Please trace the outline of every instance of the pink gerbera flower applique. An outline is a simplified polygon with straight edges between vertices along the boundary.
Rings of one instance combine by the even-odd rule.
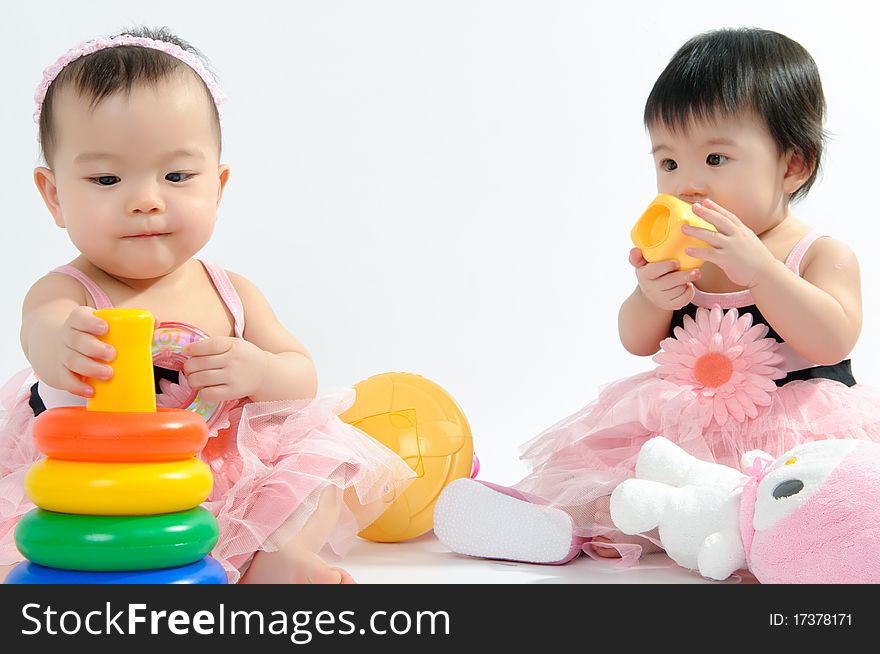
[[[735,307],[725,312],[716,305],[711,310],[699,308],[694,319],[685,315],[683,326],[674,328],[674,337],[664,339],[660,344],[662,351],[653,357],[659,365],[657,373],[660,377],[692,389],[705,412],[704,427],[714,419],[718,425],[723,425],[730,417],[738,422],[758,416],[759,407],[770,405],[771,395],[777,388],[774,380],[785,376],[777,366],[783,359],[776,351],[778,344],[775,339],[765,337],[768,331],[767,325],[752,325],[752,315],[747,313],[740,317]]]
[[[179,383],[176,384],[168,380],[163,378],[159,380],[160,393],[156,395],[157,407],[185,409],[191,404],[195,396],[184,375],[180,372],[179,379]]]

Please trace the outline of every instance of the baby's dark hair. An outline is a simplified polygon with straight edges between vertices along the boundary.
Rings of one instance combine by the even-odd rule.
[[[779,33],[755,28],[713,30],[693,37],[677,51],[655,83],[646,103],[644,114],[645,125],[661,124],[670,129],[685,129],[692,119],[711,119],[716,116],[731,116],[740,111],[751,110],[764,119],[781,155],[793,151],[802,157],[813,173],[789,199],[794,200],[804,196],[817,179],[825,138],[823,123],[826,105],[818,69],[812,57],[800,44]]]
[[[104,99],[118,92],[130,93],[135,84],[154,84],[181,70],[191,70],[187,64],[169,54],[149,48],[127,45],[103,49],[80,58],[65,66],[48,88],[39,117],[39,139],[44,158],[51,168],[53,151],[57,141],[53,121],[53,96],[63,87],[72,84],[80,95],[89,99],[92,109]],[[204,56],[194,47],[174,34],[166,27],[154,29],[143,27],[137,27],[120,33],[114,36],[125,35],[152,39],[173,44],[205,61]],[[210,92],[205,85],[206,96],[212,108],[217,136],[219,144],[221,131],[218,111]]]

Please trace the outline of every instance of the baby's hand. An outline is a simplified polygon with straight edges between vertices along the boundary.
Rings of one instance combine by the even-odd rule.
[[[89,398],[94,396],[94,388],[86,382],[85,378],[108,380],[113,376],[113,368],[105,363],[113,360],[117,354],[114,347],[101,341],[98,337],[106,334],[109,328],[106,321],[94,315],[94,309],[87,306],[80,306],[72,311],[63,325],[62,335],[59,343],[60,351],[57,359],[61,368],[59,377],[61,381],[60,388],[78,396]]]
[[[718,266],[733,283],[746,288],[753,288],[762,278],[764,270],[777,260],[753,231],[743,224],[736,215],[708,199],[693,205],[693,212],[717,228],[717,232],[687,225],[681,227],[684,234],[699,238],[712,247],[706,248],[686,248],[686,254],[709,261]]]
[[[671,260],[647,263],[638,247],[630,250],[629,262],[635,267],[639,287],[644,297],[657,307],[666,310],[676,310],[690,303],[694,295],[694,283],[700,276],[699,269],[684,271],[679,271],[679,261]]]
[[[201,340],[186,347],[184,354],[190,357],[185,363],[183,370],[191,387],[199,391],[202,398],[210,402],[239,399],[253,395],[259,390],[264,380],[268,363],[267,352],[247,340],[233,337],[215,337]]]

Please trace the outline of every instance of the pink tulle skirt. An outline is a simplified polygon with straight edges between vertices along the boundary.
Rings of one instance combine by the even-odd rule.
[[[707,410],[689,388],[661,378],[653,371],[613,382],[605,387],[595,401],[550,428],[523,446],[521,457],[531,469],[530,474],[514,486],[516,490],[568,511],[574,518],[580,536],[605,536],[616,542],[632,541],[615,530],[608,514],[608,498],[615,486],[633,474],[639,449],[650,437],[664,436],[698,458],[740,469],[740,457],[749,450],[760,449],[776,457],[804,442],[832,438],[847,438],[880,441],[880,389],[863,385],[848,386],[832,380],[791,381],[770,394],[770,404],[759,408],[757,417],[737,421],[729,415],[722,425],[715,420],[707,420]]]
[[[211,554],[226,568],[230,583],[236,582],[255,551],[275,551],[300,532],[328,490],[341,500],[341,514],[326,543],[333,552],[341,555],[354,540],[358,532],[376,519],[415,477],[412,470],[399,456],[363,432],[341,421],[338,416],[354,402],[353,390],[305,401],[285,401],[237,404],[223,423],[230,425],[213,434],[200,457],[210,466],[214,475],[213,491],[203,506],[213,512],[219,523],[220,539]],[[33,413],[28,403],[29,387],[18,383],[8,383],[0,392],[0,566],[23,560],[14,543],[14,527],[23,514],[34,508],[24,493],[23,481],[29,467],[41,457],[32,440]]]

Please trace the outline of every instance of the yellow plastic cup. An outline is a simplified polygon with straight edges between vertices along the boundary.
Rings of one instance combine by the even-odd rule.
[[[151,313],[142,309],[101,309],[94,312],[96,316],[105,320],[109,327],[108,333],[100,339],[116,348],[116,357],[110,364],[115,372],[110,380],[89,379],[95,390],[95,395],[87,400],[87,410],[110,412],[156,412],[156,405],[151,345],[152,341],[154,320]]]
[[[706,248],[710,247],[704,240],[683,234],[681,227],[686,224],[710,230],[716,231],[714,226],[694,214],[690,204],[670,195],[659,194],[640,217],[631,231],[631,238],[634,245],[640,249],[646,261],[655,262],[674,259],[679,261],[681,270],[699,268],[705,261],[685,254],[685,248]]]

